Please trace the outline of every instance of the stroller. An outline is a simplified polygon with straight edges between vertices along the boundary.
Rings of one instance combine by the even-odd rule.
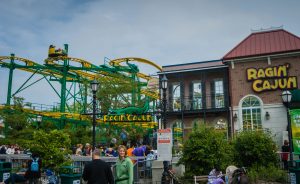
[[[49,169],[48,169],[45,171],[46,177],[43,181],[42,179],[42,184],[58,184],[58,180],[57,176],[54,175],[54,172]]]
[[[242,167],[237,169],[233,172],[232,176],[232,180],[231,184],[247,184],[249,183],[249,179],[247,175],[246,176],[247,172],[245,167]]]

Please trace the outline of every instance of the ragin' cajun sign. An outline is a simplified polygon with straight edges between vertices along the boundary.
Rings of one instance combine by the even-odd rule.
[[[276,66],[269,67],[265,68],[248,68],[247,71],[247,80],[252,83],[252,87],[255,92],[260,92],[273,90],[282,89],[296,89],[297,87],[297,77],[295,76],[289,76],[288,71],[289,70],[291,65],[287,63],[287,64]]]
[[[123,115],[104,115],[103,117],[103,121],[106,122],[151,122],[152,120],[152,116],[149,114],[131,115],[133,114],[125,114]]]

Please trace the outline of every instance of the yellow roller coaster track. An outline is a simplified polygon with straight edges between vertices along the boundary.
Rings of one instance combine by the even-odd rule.
[[[99,66],[94,65],[90,62],[82,59],[70,57],[62,56],[58,56],[60,57],[47,58],[45,61],[46,64],[51,65],[55,65],[59,66],[58,60],[67,60],[75,62],[80,63],[82,67],[90,68],[94,67],[96,68]],[[82,76],[84,76],[90,80],[96,79],[95,78],[97,73],[98,74],[99,74],[107,76],[116,77],[116,74],[112,74],[108,72],[102,71],[98,71],[93,73],[85,71],[84,72],[82,71],[74,70],[70,70],[71,72],[76,73]],[[145,75],[146,74],[139,73],[138,76],[149,80],[150,79],[149,76]]]
[[[112,60],[108,63],[112,66],[120,66],[120,63],[125,62],[132,61],[132,62],[136,61],[134,62],[139,62],[143,63],[148,64],[155,67],[156,68],[160,71],[162,71],[162,68],[158,65],[148,60],[141,58],[132,57],[128,57],[126,58],[121,58],[113,60]],[[137,75],[142,78],[147,79],[145,80],[149,80],[153,77],[151,77],[142,73],[138,73]]]
[[[112,60],[108,63],[113,66],[114,65],[120,65],[120,63],[130,61],[135,61],[140,62],[151,65],[158,69],[158,70],[162,71],[162,68],[154,63],[148,60],[141,58],[132,57],[128,57],[126,58],[121,58],[113,60]]]
[[[59,66],[59,65],[58,61],[67,59],[67,60],[75,62],[80,63],[82,67],[88,68],[92,68],[93,67],[97,68],[99,66],[94,65],[90,62],[82,59],[70,57],[62,56],[58,56],[60,57],[47,58],[45,61],[45,63],[51,65],[55,65]],[[99,74],[106,76],[115,77],[118,75],[116,74],[112,74],[108,72],[102,71],[93,71],[93,74],[92,72],[82,71],[74,70],[70,70],[71,72],[76,73],[82,76],[84,76],[91,80],[95,79],[96,75]]]
[[[148,90],[142,89],[141,92],[143,94],[150,97],[155,99],[159,99],[159,93],[155,91]]]
[[[61,78],[63,76],[58,72],[56,72],[52,70],[46,69],[40,70],[28,68],[17,68],[19,69],[27,72],[41,74],[41,75],[52,76],[57,78]],[[13,59],[17,61],[23,61],[21,62],[25,63],[25,66],[38,66],[43,67],[43,65],[41,65],[35,62],[24,58],[13,56],[0,56],[0,64],[9,64],[5,62],[2,61],[4,60]],[[69,77],[67,77],[67,80],[72,81],[70,80],[74,80],[73,79]]]
[[[97,67],[88,61],[82,59],[70,57],[63,56],[59,56],[59,57],[48,58],[45,60],[46,64],[55,64],[55,61],[63,60],[67,60],[79,63],[84,67],[85,67],[89,68],[93,66],[95,67]]]
[[[54,64],[58,65],[57,61],[66,59],[72,61],[80,63],[84,67],[86,67],[91,68],[92,66],[96,67],[98,67],[85,60],[76,58],[68,57],[60,56],[62,57],[49,58],[44,61],[47,62],[45,63],[54,65]],[[112,66],[120,66],[120,63],[128,61],[136,61],[152,65],[153,66],[161,71],[162,71],[161,67],[150,61],[145,59],[139,58],[123,58],[119,59],[113,60],[108,63]],[[69,71],[76,73],[89,79],[89,80],[93,80],[96,76],[96,74],[92,73],[85,72],[81,71],[71,70]],[[155,99],[159,99],[159,96],[157,92],[155,92],[148,90],[143,89],[141,92],[142,94],[146,94],[145,95]],[[142,73],[138,73],[137,76],[141,78],[145,79],[148,81],[154,77],[152,77]],[[101,71],[97,73],[108,76],[112,76],[107,72],[103,72]]]
[[[80,119],[85,120],[90,119],[87,116],[76,113],[63,113],[59,112],[43,111],[39,111],[28,108],[23,108],[22,110],[27,113],[31,114],[40,115],[48,117],[57,118],[61,118],[63,116],[69,118]],[[3,109],[9,107],[10,109],[14,109],[14,107],[13,105],[9,106],[0,105],[0,109]]]
[[[25,63],[27,67],[28,66],[41,66],[41,65],[30,60],[24,58],[13,56],[0,56],[0,61],[5,60],[12,59],[21,61]]]
[[[82,120],[91,121],[91,117],[87,115],[83,115],[75,113],[65,113],[55,112],[43,111],[39,111],[27,108],[23,108],[22,110],[27,113],[31,114],[44,116],[47,117],[54,118],[58,119],[63,117],[68,118],[70,118],[78,120]],[[109,124],[113,125],[127,127],[125,126],[130,126],[133,124],[138,126],[142,126],[144,128],[155,128],[153,127],[157,126],[157,122],[112,122]],[[0,110],[8,107],[11,109],[14,109],[14,106],[8,106],[0,105]],[[107,124],[107,122],[103,122],[103,120],[101,119],[96,119],[96,122],[99,124]]]

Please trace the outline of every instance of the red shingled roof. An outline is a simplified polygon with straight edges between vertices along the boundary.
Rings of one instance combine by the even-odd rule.
[[[282,29],[278,29],[278,30],[267,31],[263,32],[256,32],[251,34],[225,55],[222,60],[227,60],[232,59],[249,57],[256,56],[266,55],[270,54],[290,52],[295,51],[300,51],[300,38],[297,36],[286,31]]]

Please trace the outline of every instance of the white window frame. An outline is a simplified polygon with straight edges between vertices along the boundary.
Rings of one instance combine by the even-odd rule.
[[[214,97],[215,103],[214,101],[215,108],[223,108],[225,107],[225,103],[224,88],[224,83],[223,79],[218,79],[214,80]],[[218,85],[218,92],[219,90],[223,93],[219,93],[219,91],[217,94],[217,83],[220,82],[221,82],[222,86],[221,89]],[[220,96],[223,97],[221,100],[217,98]]]
[[[203,86],[202,85],[201,81],[192,81],[193,87],[193,97],[192,95],[193,110],[194,110],[202,109],[203,108],[202,101],[203,96],[202,91]],[[196,92],[200,93],[200,96],[196,96],[195,98]],[[196,89],[195,87],[196,85]]]
[[[255,128],[254,121],[253,117],[255,112],[252,112],[256,109],[259,109],[260,111],[260,119],[256,119],[260,121],[261,128],[263,128],[263,109],[263,101],[258,96],[250,94],[251,95],[247,95],[242,98],[239,103],[239,126],[241,130],[244,130],[244,123],[243,114],[243,110],[250,110],[251,124],[251,129],[246,129],[249,130],[259,130]],[[259,103],[259,106],[246,107],[242,107],[244,101],[250,97],[252,97],[257,99]]]
[[[174,111],[178,111],[181,110],[181,86],[179,82],[175,82],[177,83],[173,83],[172,86],[172,107]]]

